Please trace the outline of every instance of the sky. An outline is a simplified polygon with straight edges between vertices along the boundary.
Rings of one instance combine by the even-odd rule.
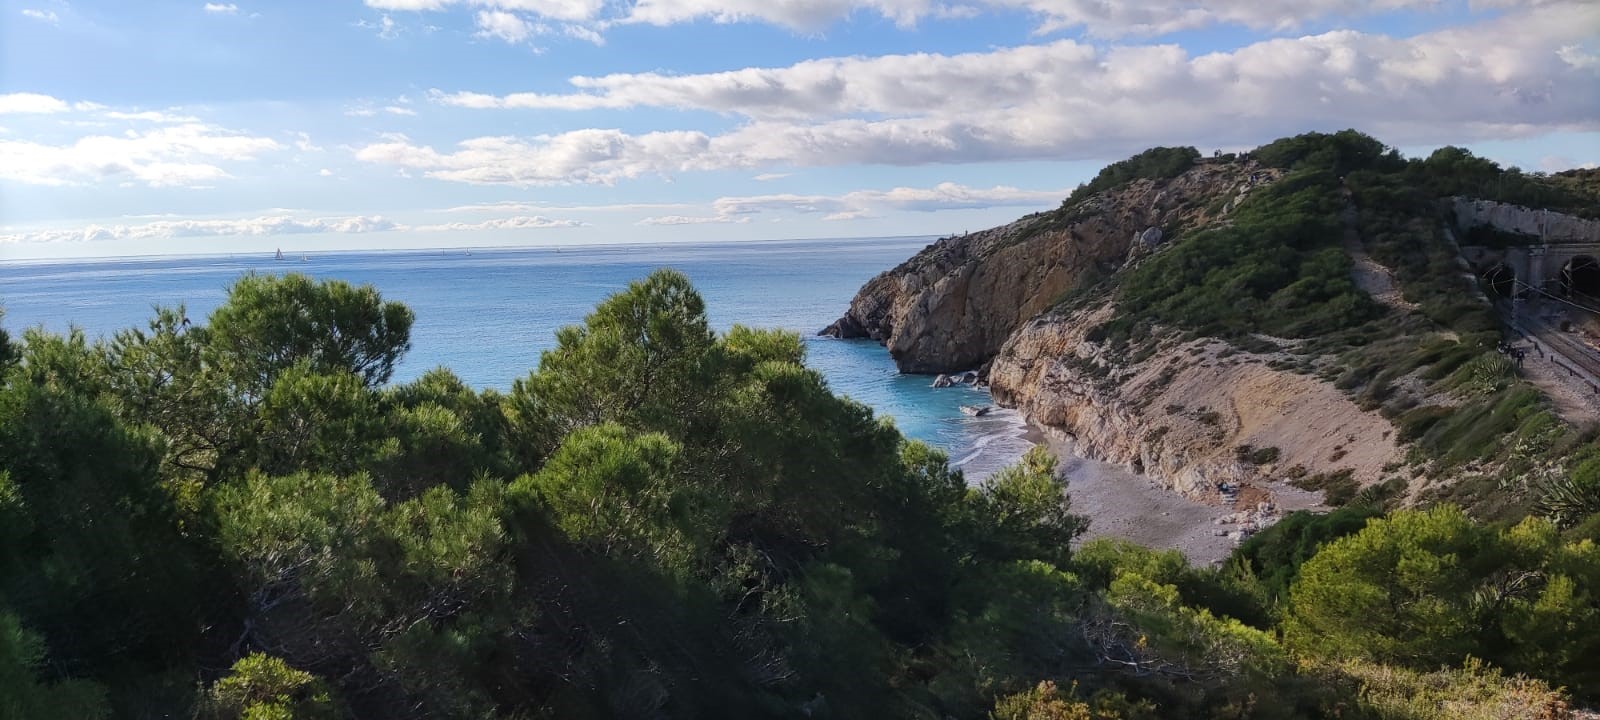
[[[1158,144],[1231,151],[1306,131],[1357,128],[1414,156],[1451,143],[1529,171],[1556,171],[1600,163],[1600,2],[1591,0],[448,0],[0,0],[0,259],[329,250],[934,235],[981,229],[1053,206],[1105,164]]]

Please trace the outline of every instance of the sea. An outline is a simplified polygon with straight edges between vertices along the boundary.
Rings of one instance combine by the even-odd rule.
[[[903,434],[941,447],[974,484],[1018,458],[1030,445],[1023,419],[1015,411],[999,410],[978,418],[962,412],[962,406],[986,406],[987,391],[968,387],[934,389],[930,377],[899,374],[885,350],[874,341],[824,338],[815,333],[845,312],[858,287],[932,242],[929,237],[826,240],[544,248],[290,253],[281,261],[271,253],[74,260],[0,261],[0,325],[16,336],[27,326],[60,333],[76,325],[93,339],[147,323],[155,306],[184,304],[191,318],[202,318],[224,301],[229,284],[245,273],[296,273],[375,286],[386,299],[405,302],[415,313],[411,350],[398,365],[393,382],[406,382],[437,366],[446,366],[473,387],[505,390],[537,366],[541,352],[554,347],[557,328],[581,322],[598,302],[658,268],[669,267],[685,273],[705,297],[710,324],[721,333],[736,324],[793,331],[804,338],[808,365],[823,375],[834,392],[862,402],[893,421]]]

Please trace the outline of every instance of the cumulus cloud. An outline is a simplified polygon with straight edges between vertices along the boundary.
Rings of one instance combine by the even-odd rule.
[[[310,234],[356,234],[411,231],[420,232],[515,230],[576,227],[583,223],[544,217],[516,217],[492,220],[480,223],[457,223],[409,226],[375,215],[310,218],[300,218],[288,215],[272,215],[252,218],[164,220],[141,224],[91,225],[75,228],[38,230],[0,235],[0,244],[29,242],[33,243],[144,240],[199,237],[264,236]]]
[[[203,11],[210,14],[236,14],[239,10],[238,5],[231,3],[208,3],[203,4]]]
[[[475,17],[479,37],[493,38],[514,44],[525,41],[536,34],[540,34],[540,29],[536,25],[511,12],[496,10],[478,11]]]
[[[907,28],[930,18],[971,17],[980,14],[1022,13],[1034,19],[1039,34],[1080,27],[1093,37],[1154,36],[1222,24],[1240,26],[1258,30],[1285,31],[1331,17],[1357,17],[1405,10],[1422,11],[1440,8],[1444,0],[1141,0],[1137,2],[1107,2],[1103,0],[624,0],[608,4],[602,0],[365,0],[369,7],[394,11],[441,11],[460,6],[484,7],[494,11],[511,11],[571,22],[588,33],[618,23],[642,23],[662,26],[705,20],[721,23],[762,23],[813,34],[856,15],[877,16]],[[1541,5],[1553,0],[1476,0],[1470,4],[1475,9]]]
[[[21,10],[21,14],[26,17],[51,24],[55,24],[59,23],[59,16],[53,11],[26,8]]]
[[[73,110],[95,110],[103,107],[95,103],[85,102],[70,103],[52,96],[28,92],[0,94],[0,114],[46,114],[67,112]]]
[[[1262,41],[1232,51],[1193,55],[1175,45],[1100,48],[1070,40],[961,55],[922,54],[820,59],[789,66],[689,75],[650,73],[572,78],[576,93],[491,95],[434,92],[434,101],[459,107],[565,109],[657,107],[709,111],[745,117],[747,123],[720,134],[686,131],[635,134],[601,128],[530,137],[479,137],[442,150],[397,137],[359,149],[360,159],[417,170],[439,179],[485,184],[610,183],[629,178],[702,170],[857,164],[906,165],[1027,159],[1104,159],[1160,143],[1186,142],[1210,147],[1247,144],[1309,129],[1359,127],[1395,143],[1519,136],[1556,130],[1600,130],[1600,68],[1571,47],[1592,42],[1591,29],[1600,25],[1600,4],[1558,3],[1465,27],[1402,38],[1352,31]]]
[[[36,185],[60,185],[89,184],[111,180],[136,182],[151,186],[191,186],[204,185],[231,176],[216,163],[252,160],[259,155],[283,147],[272,139],[231,132],[200,123],[184,123],[140,131],[132,129],[121,135],[98,135],[82,137],[67,145],[54,145],[22,140],[0,140],[0,178]]]

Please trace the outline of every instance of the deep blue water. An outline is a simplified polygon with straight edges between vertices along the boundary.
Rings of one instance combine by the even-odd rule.
[[[721,332],[736,324],[793,330],[806,340],[808,364],[824,374],[834,391],[854,398],[895,419],[903,433],[943,447],[974,479],[1015,458],[1027,445],[1014,412],[976,418],[960,413],[960,405],[988,404],[983,392],[965,388],[933,390],[927,377],[900,375],[882,348],[872,341],[843,341],[815,337],[814,333],[840,315],[863,282],[904,260],[929,242],[928,238],[870,239],[548,249],[409,251],[317,254],[276,263],[269,255],[0,263],[0,307],[4,307],[3,325],[16,336],[21,328],[40,325],[56,333],[76,324],[93,338],[147,322],[154,305],[186,304],[191,318],[204,317],[224,299],[227,286],[244,272],[294,272],[375,285],[387,299],[403,301],[414,310],[413,347],[398,367],[394,380],[403,383],[438,365],[447,366],[474,387],[503,389],[536,366],[541,352],[553,346],[556,328],[581,321],[597,302],[661,266],[685,272],[705,297],[712,326]]]

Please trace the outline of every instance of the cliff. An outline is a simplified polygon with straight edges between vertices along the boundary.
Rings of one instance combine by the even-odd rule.
[[[1458,226],[1464,229],[1487,226],[1499,231],[1523,235],[1550,243],[1600,243],[1600,220],[1591,220],[1549,210],[1524,207],[1507,203],[1456,196],[1453,200],[1453,208]]]
[[[1212,338],[1185,339],[1175,333],[1162,337],[1146,358],[1130,360],[1088,336],[1094,327],[1115,315],[1115,306],[1107,304],[1063,315],[1045,315],[1027,323],[1002,347],[989,372],[990,387],[997,403],[1017,409],[1064,441],[1074,454],[1120,465],[1148,476],[1192,499],[1221,502],[1236,491],[1269,490],[1278,481],[1349,471],[1351,479],[1364,486],[1380,479],[1387,467],[1403,458],[1391,424],[1378,413],[1365,411],[1330,383],[1282,368],[1290,355],[1282,351],[1251,353]]]
[[[1235,198],[1251,189],[1251,174],[1264,183],[1278,173],[1249,162],[1206,162],[1169,179],[1140,179],[1067,208],[1025,217],[1013,223],[985,231],[941,239],[897,267],[874,278],[858,292],[845,315],[820,333],[843,338],[871,338],[883,343],[902,373],[948,373],[978,367],[989,361],[1020,326],[1056,304],[1065,295],[1116,271],[1131,257],[1153,249],[1183,228],[1206,224],[1226,212]]]

